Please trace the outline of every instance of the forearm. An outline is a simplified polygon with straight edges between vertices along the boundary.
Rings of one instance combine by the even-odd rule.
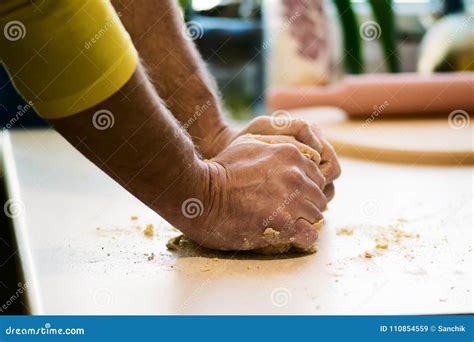
[[[117,11],[121,13],[121,20],[129,33],[145,64],[155,87],[172,113],[180,122],[200,148],[205,157],[211,157],[216,144],[224,147],[228,142],[219,142],[219,136],[227,136],[221,132],[229,129],[223,118],[222,109],[215,82],[208,72],[199,54],[194,45],[183,33],[183,24],[176,0],[144,1],[139,2],[132,0],[114,0],[113,4]]]
[[[131,193],[170,222],[179,226],[176,215],[182,202],[188,198],[199,198],[204,202],[208,184],[207,167],[199,158],[190,139],[184,134],[176,121],[161,102],[146,76],[141,66],[139,66],[130,81],[117,93],[99,105],[81,113],[65,118],[51,121],[56,129],[85,156]],[[104,120],[108,117],[109,121]]]

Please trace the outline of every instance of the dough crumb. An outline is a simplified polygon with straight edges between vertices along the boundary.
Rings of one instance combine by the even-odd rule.
[[[352,228],[348,228],[344,227],[338,230],[336,234],[340,236],[343,235],[348,236],[353,235],[353,231],[354,232]]]
[[[185,248],[189,243],[190,242],[184,235],[180,235],[170,239],[167,243],[166,246],[169,250],[176,251],[180,250],[181,248]]]
[[[375,256],[374,255],[374,254],[367,251],[364,253],[364,257],[366,258],[370,258],[369,259]]]
[[[395,228],[394,230],[393,228],[392,234],[394,238],[396,243],[398,243],[400,242],[402,238],[409,238],[413,237],[413,234],[403,231],[399,229]]]
[[[317,245],[312,245],[312,246],[305,250],[303,251],[306,253],[310,254],[314,254],[318,252],[318,250]]]
[[[274,243],[278,242],[280,233],[279,231],[275,230],[272,228],[268,228],[263,232],[263,236],[266,241],[270,243]]]
[[[379,237],[375,239],[376,245],[376,249],[388,249],[389,243],[384,237]]]
[[[137,215],[134,215],[130,216],[130,218],[133,222],[134,221],[138,220],[138,216]]]
[[[143,231],[145,236],[149,238],[152,238],[154,234],[154,228],[153,224],[147,224],[145,230]]]
[[[313,227],[318,231],[320,231],[322,228],[324,224],[324,219],[321,219],[321,220],[313,224]]]

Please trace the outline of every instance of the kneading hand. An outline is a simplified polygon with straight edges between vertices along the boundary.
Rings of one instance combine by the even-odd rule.
[[[321,189],[327,182],[314,161],[318,161],[319,155],[316,151],[290,137],[281,136],[263,137],[246,135],[238,138],[216,157],[207,162],[210,174],[209,195],[203,205],[203,215],[189,220],[184,220],[179,228],[194,241],[205,247],[224,250],[246,250],[263,248],[276,243],[281,244],[286,243],[303,250],[310,248],[317,239],[317,231],[312,225],[322,219],[322,211],[326,208],[327,200]],[[270,241],[264,237],[264,231],[270,227],[278,233],[277,241]]]
[[[274,135],[283,135],[292,136],[299,142],[307,145],[317,151],[321,156],[320,168],[326,180],[323,190],[329,202],[334,196],[334,180],[339,177],[341,170],[336,154],[332,146],[323,136],[318,126],[301,119],[294,119],[282,117],[261,116],[251,121],[242,131],[238,132],[228,128],[222,131],[220,135],[216,137],[216,141],[214,153],[218,153],[223,148],[229,144],[238,137],[247,134]]]

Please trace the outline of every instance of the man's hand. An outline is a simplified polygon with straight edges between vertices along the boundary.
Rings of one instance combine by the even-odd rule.
[[[322,211],[326,208],[327,200],[321,189],[325,185],[325,180],[315,163],[303,155],[300,151],[319,157],[318,153],[292,139],[290,144],[287,136],[284,144],[280,143],[283,137],[265,137],[261,140],[249,135],[238,138],[221,153],[207,163],[210,176],[210,192],[204,202],[202,215],[191,218],[183,211],[178,228],[195,241],[206,247],[227,250],[246,250],[266,247],[270,243],[265,240],[263,232],[270,227],[279,232],[279,243],[289,243],[300,249],[307,249],[317,240],[317,230],[311,225],[322,220]]]
[[[311,124],[304,120],[300,119],[289,119],[278,117],[262,116],[252,120],[241,132],[227,128],[222,130],[219,135],[215,137],[213,146],[206,146],[206,150],[215,155],[218,153],[235,139],[240,136],[247,134],[276,135],[285,135],[292,136],[298,141],[309,146],[321,154],[321,161],[320,168],[326,180],[324,187],[324,192],[329,202],[334,196],[334,186],[333,181],[339,177],[341,170],[335,151],[328,141],[324,138],[320,130],[315,124]]]

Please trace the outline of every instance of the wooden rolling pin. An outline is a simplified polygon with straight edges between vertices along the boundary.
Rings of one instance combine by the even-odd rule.
[[[378,74],[354,76],[348,76],[335,85],[321,86],[282,87],[271,89],[267,95],[267,104],[271,110],[319,106],[334,106],[342,109],[353,117],[369,117],[376,112],[384,116],[394,116],[448,114],[455,110],[462,110],[471,115],[474,113],[474,72],[467,72],[463,73],[442,73],[424,76],[417,74]]]

